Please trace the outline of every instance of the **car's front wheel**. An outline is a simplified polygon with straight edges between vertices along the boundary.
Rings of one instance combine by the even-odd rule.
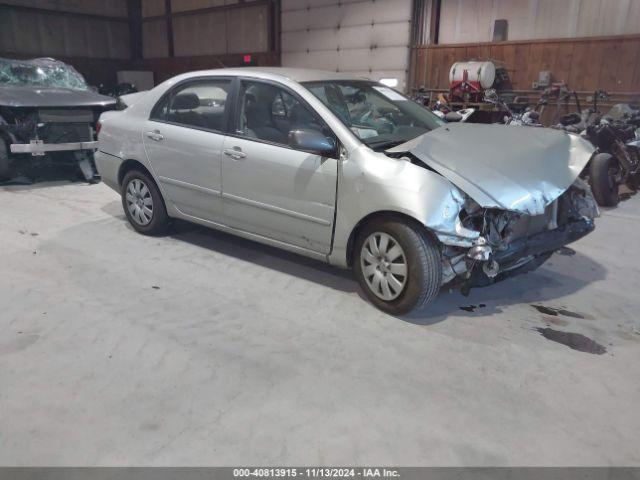
[[[123,180],[121,194],[123,207],[126,217],[135,230],[140,233],[147,235],[160,235],[166,232],[170,224],[170,220],[167,214],[165,205],[160,192],[155,182],[145,172],[138,170],[132,170],[126,174]]]
[[[402,315],[426,305],[437,296],[441,284],[442,274],[442,264],[440,248],[434,239],[419,226],[393,218],[374,220],[365,226],[359,234],[355,245],[353,262],[356,275],[362,289],[371,302],[383,311],[395,315]]]

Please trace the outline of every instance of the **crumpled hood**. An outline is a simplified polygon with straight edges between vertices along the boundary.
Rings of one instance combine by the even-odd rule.
[[[533,215],[544,214],[544,209],[572,185],[592,156],[594,148],[588,141],[578,136],[561,131],[542,128],[461,123],[443,126],[387,151],[391,153],[410,152],[431,168],[445,177],[484,208],[498,208]]]
[[[64,88],[44,87],[28,87],[0,85],[0,106],[19,107],[103,107],[115,105],[116,99],[107,96],[101,95],[91,90],[77,90]]]

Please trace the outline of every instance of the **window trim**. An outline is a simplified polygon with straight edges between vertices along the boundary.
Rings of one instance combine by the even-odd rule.
[[[330,126],[324,120],[314,108],[299,94],[280,82],[269,79],[241,76],[237,76],[234,92],[235,96],[233,106],[233,110],[229,120],[228,129],[226,135],[230,137],[274,146],[299,152],[312,153],[304,150],[295,149],[287,144],[279,143],[247,136],[238,132],[236,128],[239,124],[240,106],[241,95],[240,94],[242,82],[264,83],[282,89],[293,97],[306,108],[310,110],[324,125],[330,132],[336,146],[335,151],[331,156],[323,157],[337,160],[341,159],[339,153],[341,144],[338,137]]]
[[[236,77],[227,75],[223,76],[207,75],[208,76],[191,77],[180,82],[168,89],[156,102],[150,112],[148,120],[159,123],[212,133],[225,135],[229,132],[231,113],[236,100],[236,92],[237,88]],[[230,87],[225,103],[225,107],[222,124],[222,130],[214,129],[176,122],[171,121],[155,117],[157,111],[160,105],[168,98],[170,102],[178,90],[182,90],[185,85],[217,80],[229,81]]]

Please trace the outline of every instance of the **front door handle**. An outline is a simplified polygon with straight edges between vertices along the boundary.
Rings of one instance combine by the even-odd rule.
[[[155,130],[153,131],[149,131],[145,133],[147,137],[153,140],[158,142],[163,140],[164,136],[161,134],[159,130]]]
[[[224,154],[236,160],[238,160],[246,158],[246,154],[239,148],[241,147],[234,147],[231,149],[226,149],[224,150]]]

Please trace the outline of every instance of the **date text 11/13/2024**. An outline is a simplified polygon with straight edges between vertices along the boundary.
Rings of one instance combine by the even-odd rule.
[[[234,478],[251,477],[274,478],[278,477],[283,478],[344,478],[398,478],[400,475],[397,470],[385,468],[348,468],[309,467],[305,468],[240,468],[232,470]]]

